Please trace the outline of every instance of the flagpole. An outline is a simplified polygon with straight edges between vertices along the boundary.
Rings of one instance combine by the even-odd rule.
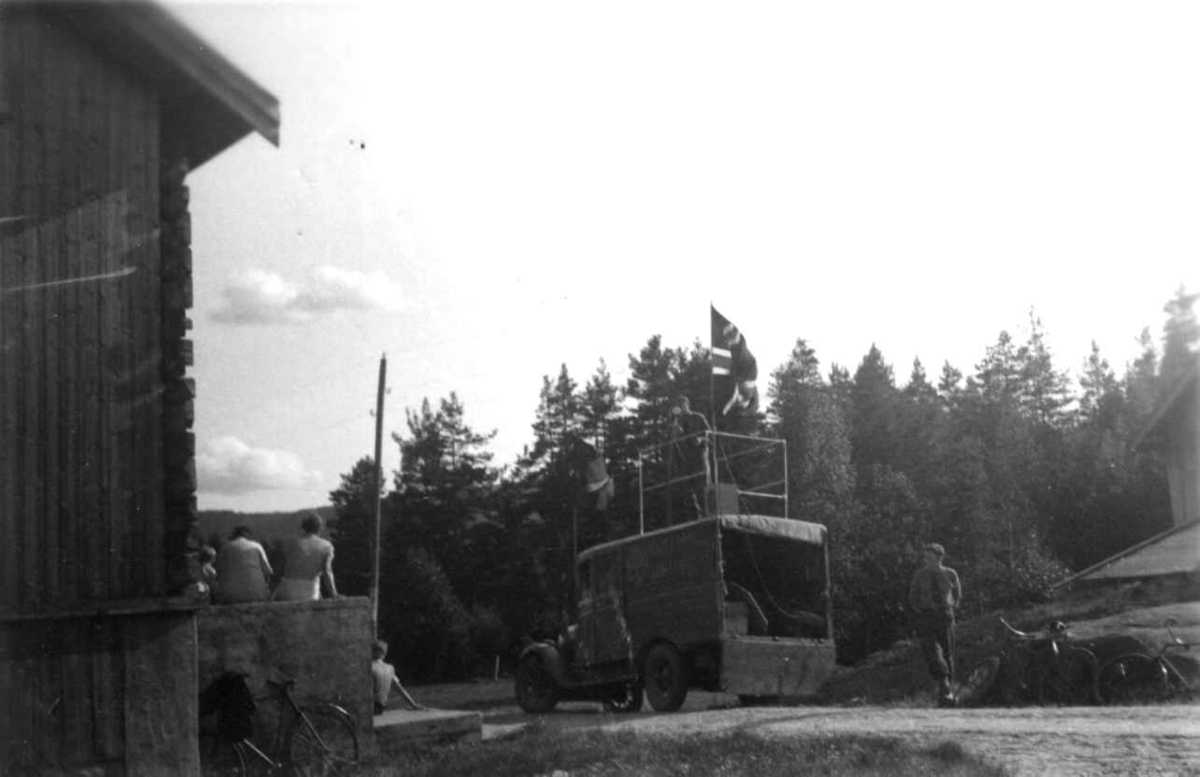
[[[709,370],[710,384],[710,412],[713,430],[716,430],[717,426],[716,408],[717,402],[715,394],[715,385],[713,365],[713,349],[714,345],[712,341],[712,321],[713,313],[715,309],[710,298],[710,366]]]
[[[715,345],[712,340],[712,321],[715,312],[715,308],[710,298],[710,367],[709,371],[710,385],[710,405],[711,429],[710,436],[705,439],[710,443],[705,451],[706,461],[706,474],[711,470],[710,484],[712,491],[713,504],[716,505],[717,499],[719,473],[717,467],[717,441],[715,435],[711,434],[717,430],[717,416],[716,412],[717,398],[715,394],[714,359],[713,349]],[[710,498],[707,486],[705,496],[706,502]]]
[[[372,633],[378,638],[378,611],[380,568],[380,544],[382,473],[381,456],[382,452],[383,412],[385,391],[387,358],[385,352],[380,359],[377,394],[375,442],[374,451],[374,500],[372,522],[372,539],[371,578],[369,596],[371,603]]]

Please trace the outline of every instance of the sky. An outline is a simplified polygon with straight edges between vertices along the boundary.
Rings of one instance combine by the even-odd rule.
[[[604,359],[619,385],[628,377],[628,358],[656,333],[671,347],[707,338],[710,302],[742,329],[764,375],[787,358],[796,338],[806,339],[823,363],[855,368],[874,343],[904,384],[916,357],[936,376],[945,360],[968,373],[1003,329],[1023,338],[1032,310],[1041,320],[1057,365],[1077,375],[1093,340],[1118,371],[1135,356],[1142,328],[1161,336],[1164,304],[1180,285],[1200,290],[1200,6],[1193,3],[1022,2],[960,3],[453,2],[168,4],[177,17],[281,101],[281,145],[249,136],[189,175],[193,237],[197,462],[201,509],[290,510],[322,504],[357,460],[372,453],[379,358],[388,354],[383,466],[396,470],[405,409],[458,392],[469,425],[495,434],[496,464],[509,464],[529,442],[542,379],[564,365],[582,385]]]

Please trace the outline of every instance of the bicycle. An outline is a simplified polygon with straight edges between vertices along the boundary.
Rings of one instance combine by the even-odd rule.
[[[1171,626],[1179,625],[1172,618],[1164,622],[1170,639],[1153,656],[1148,652],[1127,652],[1109,659],[1100,669],[1099,680],[1099,689],[1102,700],[1110,704],[1122,704],[1190,700],[1193,694],[1191,684],[1167,654],[1173,651],[1187,650],[1192,646],[1175,634]]]
[[[240,777],[251,774],[324,775],[348,775],[354,772],[360,756],[356,726],[348,712],[340,706],[326,702],[300,706],[290,692],[296,680],[280,676],[280,679],[267,679],[267,686],[280,704],[272,751],[270,756],[252,740],[253,727],[249,720],[255,706],[252,699],[248,708],[242,699],[234,698],[232,707],[227,699],[220,700],[218,714],[221,718],[216,734],[201,732],[201,770],[203,775]],[[245,676],[226,674],[216,681],[230,683],[232,677],[237,678],[246,697]],[[228,721],[225,716],[246,715],[245,720]]]
[[[1027,633],[1017,629],[1000,617],[1007,638],[998,655],[987,658],[974,667],[960,688],[957,697],[962,705],[978,706],[988,702],[998,702],[1006,706],[1022,703],[1069,705],[1095,703],[1099,701],[1097,660],[1093,652],[1079,644],[1072,644],[1064,623],[1054,623],[1044,632]]]

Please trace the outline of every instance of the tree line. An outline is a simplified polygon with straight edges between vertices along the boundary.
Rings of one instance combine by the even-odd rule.
[[[838,660],[847,664],[902,637],[908,628],[904,597],[923,542],[941,541],[964,581],[966,615],[1046,598],[1053,583],[1171,525],[1165,464],[1159,452],[1134,446],[1162,396],[1189,365],[1200,337],[1191,295],[1181,288],[1168,305],[1161,348],[1147,328],[1140,333],[1138,358],[1115,369],[1094,344],[1076,379],[1054,362],[1040,321],[1032,311],[1019,339],[1003,330],[968,374],[946,361],[934,377],[915,359],[904,381],[873,344],[854,370],[832,363],[826,371],[805,339],[797,339],[789,357],[769,374],[765,406],[741,431],[784,439],[788,448],[789,516],[828,526]],[[564,367],[543,379],[530,442],[512,467],[498,468],[488,447],[495,435],[478,432],[466,422],[464,405],[455,394],[406,411],[406,430],[392,435],[402,462],[382,503],[379,623],[408,680],[461,679],[489,669],[495,655],[509,661],[527,640],[552,634],[572,613],[572,560],[574,551],[638,531],[638,451],[671,438],[674,408],[682,396],[707,417],[711,409],[709,348],[696,341],[685,347],[668,347],[657,334],[629,357],[630,378],[617,386],[603,360],[582,385]],[[367,593],[374,462],[364,457],[331,494],[338,585],[347,594]],[[581,487],[581,470],[592,451],[600,453],[616,488],[606,506]],[[647,531],[682,520],[687,506],[668,503],[646,509]],[[641,478],[663,480],[671,461],[654,455],[642,462]]]

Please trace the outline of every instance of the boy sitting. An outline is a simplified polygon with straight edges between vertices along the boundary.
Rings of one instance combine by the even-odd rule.
[[[371,669],[374,682],[374,715],[382,714],[387,708],[387,704],[390,692],[394,685],[413,711],[425,709],[416,703],[400,683],[392,665],[384,662],[388,649],[388,642],[377,638],[372,645],[372,659]]]

